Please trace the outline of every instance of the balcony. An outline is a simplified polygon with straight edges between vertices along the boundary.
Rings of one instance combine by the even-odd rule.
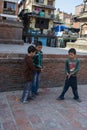
[[[38,2],[34,1],[33,0],[32,5],[35,6],[43,8],[51,9],[55,10],[56,9],[53,5],[49,3],[46,5],[42,2]]]
[[[10,9],[4,8],[3,10],[3,14],[15,15],[16,11],[15,13],[15,10],[12,10]]]
[[[39,18],[42,17],[40,18],[50,19],[54,19],[55,18],[54,14],[50,14],[50,16],[48,13],[42,12],[32,11],[34,12],[28,13],[28,16],[39,17]]]
[[[47,19],[51,20],[49,19],[54,20],[55,16],[54,14],[50,14],[46,13],[43,11],[39,12],[41,11],[33,10],[32,12],[28,12],[30,11],[25,9],[21,11],[18,16],[23,19],[24,18],[28,17],[32,17],[41,18]]]

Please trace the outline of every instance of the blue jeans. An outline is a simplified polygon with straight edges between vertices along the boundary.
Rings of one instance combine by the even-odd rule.
[[[37,92],[39,88],[40,78],[40,74],[41,76],[40,72],[35,72],[34,75],[33,81],[32,85],[33,83],[32,88],[32,95],[36,93],[37,93]]]
[[[23,89],[22,99],[20,100],[24,101],[27,101],[29,98],[31,94],[32,82],[26,82],[24,85],[24,91]]]

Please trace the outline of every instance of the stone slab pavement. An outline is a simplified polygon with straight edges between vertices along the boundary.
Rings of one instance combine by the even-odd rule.
[[[57,101],[56,99],[62,90],[62,87],[54,88],[48,88],[40,89],[39,91],[39,95],[33,100],[26,104],[22,104],[19,100],[22,94],[22,90],[20,91],[1,92],[0,95],[0,130],[87,130],[87,85],[79,85],[79,94],[82,101],[83,102],[79,103],[73,99],[71,88],[69,90],[66,94],[65,96],[65,100],[63,101]]]

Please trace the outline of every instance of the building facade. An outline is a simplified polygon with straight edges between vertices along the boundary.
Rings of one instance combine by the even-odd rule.
[[[59,8],[56,12],[56,15],[58,15],[61,22],[65,24],[67,27],[71,27],[72,25],[72,14],[69,14],[65,12],[61,11],[60,10]]]
[[[24,0],[26,1],[22,0],[21,1],[19,4],[19,13],[20,15],[22,11],[25,15],[24,17],[26,17],[27,15],[28,21],[28,30],[30,29],[39,31],[40,29],[41,33],[47,33],[47,30],[51,30],[51,29],[53,26],[54,15],[55,7],[55,0]]]
[[[73,27],[76,28],[80,28],[80,25],[79,16],[82,14],[84,5],[82,4],[75,6],[75,15],[73,17]]]
[[[80,36],[87,36],[87,3],[86,5],[87,1],[85,2],[84,3],[79,5],[75,7],[75,13],[73,25],[75,28],[80,28]]]
[[[18,21],[18,0],[0,0],[0,43],[7,44],[23,44],[22,35],[23,26],[21,22]]]
[[[84,5],[82,4],[75,6],[75,14],[76,16],[80,15],[83,11],[83,9]]]
[[[4,19],[13,20],[17,20],[18,16],[17,18],[18,12],[18,0],[0,0],[0,19]]]

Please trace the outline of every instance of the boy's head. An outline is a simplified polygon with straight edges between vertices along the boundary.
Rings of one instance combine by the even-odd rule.
[[[37,51],[41,51],[42,49],[42,42],[41,41],[37,41],[36,45],[36,49]]]
[[[36,51],[36,48],[35,47],[31,45],[31,46],[28,47],[28,54],[31,54],[29,55],[34,56]]]
[[[69,53],[69,58],[72,59],[74,59],[76,55],[76,51],[75,48],[71,48],[70,50],[69,48],[68,55]]]

